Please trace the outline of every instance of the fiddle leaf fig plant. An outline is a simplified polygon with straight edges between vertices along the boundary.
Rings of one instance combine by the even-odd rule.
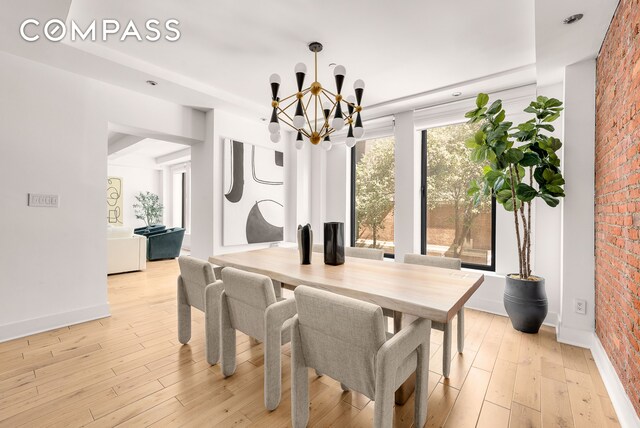
[[[497,100],[489,105],[489,95],[480,92],[476,99],[476,108],[464,114],[470,123],[482,123],[478,132],[464,144],[471,149],[471,160],[484,165],[484,175],[482,180],[471,181],[468,191],[476,203],[491,195],[509,212],[513,212],[519,258],[519,279],[532,279],[531,262],[531,205],[536,198],[540,198],[551,207],[557,207],[560,198],[565,196],[563,186],[565,182],[560,169],[560,160],[556,152],[562,147],[562,141],[550,135],[555,129],[552,123],[559,118],[562,110],[562,102],[554,98],[539,96],[523,111],[532,115],[531,120],[515,125],[505,120],[506,116],[501,100]]]

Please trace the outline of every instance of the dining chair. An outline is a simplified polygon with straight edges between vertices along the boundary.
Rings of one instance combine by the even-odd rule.
[[[178,260],[180,271],[177,282],[178,341],[183,344],[187,344],[191,337],[191,306],[205,313],[205,353],[208,364],[215,365],[220,359],[220,322],[219,301],[223,286],[222,281],[216,279],[211,263],[188,256],[180,256]]]
[[[365,259],[378,260],[384,260],[384,251],[381,249],[370,248],[358,247],[345,247],[345,256]]]
[[[265,407],[269,410],[274,410],[279,404],[281,396],[281,345],[290,342],[290,328],[283,328],[284,322],[296,314],[296,304],[295,299],[277,300],[271,279],[265,276],[228,267],[222,270],[222,279],[225,287],[220,297],[221,331],[222,341],[222,372],[225,377],[231,376],[235,372],[236,366],[236,329],[264,343],[264,399]]]
[[[414,425],[422,427],[426,421],[428,390],[427,392],[431,322],[426,319],[418,319],[395,335],[385,332],[381,307],[369,303],[302,285],[295,288],[295,298],[299,313],[288,322],[291,326],[291,378],[292,422],[294,427],[306,427],[309,415],[308,368],[313,368],[339,381],[344,390],[352,389],[375,401],[374,427],[391,427],[393,423],[393,408],[396,390],[415,372],[416,377]]]
[[[461,270],[461,260],[458,258],[453,258],[438,256],[431,256],[419,254],[406,254],[404,258],[404,263],[443,268],[457,270]],[[443,332],[443,373],[445,377],[449,376],[451,360],[451,323],[446,323],[432,322],[432,327]],[[457,344],[458,352],[462,354],[464,347],[464,306],[457,313],[458,326],[457,324]]]

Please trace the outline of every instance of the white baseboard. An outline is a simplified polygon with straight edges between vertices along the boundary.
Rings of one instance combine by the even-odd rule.
[[[26,320],[0,326],[0,343],[10,340],[54,329],[110,316],[109,306],[106,302],[105,304],[78,309],[73,311],[60,313],[49,315],[43,317]]]
[[[594,331],[583,330],[572,328],[564,327],[560,321],[556,328],[556,333],[558,342],[580,347],[591,349],[593,347]]]
[[[605,350],[596,334],[592,332],[592,344],[591,348],[593,356],[615,410],[619,421],[622,428],[635,428],[640,427],[640,420],[611,362],[607,355]]]
[[[503,316],[508,316],[504,308],[504,304],[502,300],[495,300],[480,298],[478,298],[473,295],[465,305],[466,308],[468,308]],[[554,312],[549,312],[547,315],[543,324],[554,327],[557,325],[558,314]]]

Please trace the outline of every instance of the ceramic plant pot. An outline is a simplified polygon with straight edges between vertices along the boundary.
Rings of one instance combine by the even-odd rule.
[[[548,303],[545,288],[545,279],[537,277],[535,280],[523,280],[507,274],[504,295],[504,305],[513,326],[517,330],[526,333],[537,333],[539,330],[548,312]]]

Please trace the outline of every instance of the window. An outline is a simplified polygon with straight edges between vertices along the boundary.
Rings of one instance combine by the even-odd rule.
[[[481,180],[483,173],[482,166],[469,160],[469,150],[465,145],[465,140],[474,135],[480,125],[463,123],[432,128],[422,131],[422,254],[460,258],[464,267],[488,270],[495,270],[495,198],[487,198],[476,206],[467,194],[469,183],[475,179]]]
[[[394,175],[395,153],[395,141],[393,137],[387,137],[360,141],[352,149],[352,187],[351,246],[375,248],[384,249],[386,257],[393,257],[394,251],[394,200],[395,184]]]

